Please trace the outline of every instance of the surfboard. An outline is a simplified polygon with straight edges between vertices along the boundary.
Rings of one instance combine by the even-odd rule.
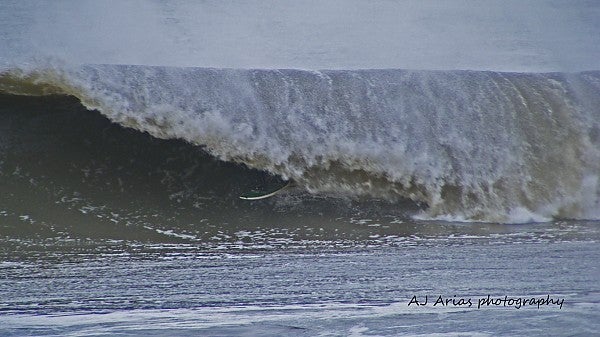
[[[291,179],[283,186],[275,190],[267,191],[252,191],[239,196],[240,199],[247,200],[259,200],[268,198],[277,194],[292,185]]]

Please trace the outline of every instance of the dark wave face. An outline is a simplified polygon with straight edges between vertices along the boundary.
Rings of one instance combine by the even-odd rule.
[[[390,223],[400,223],[419,208],[409,202],[392,203],[381,200],[347,200],[307,194],[302,188],[289,189],[274,198],[256,202],[241,200],[238,196],[249,191],[277,187],[284,183],[281,178],[241,165],[218,160],[199,147],[180,140],[164,140],[112,123],[95,111],[87,111],[73,96],[26,96],[0,95],[0,155],[0,183],[2,187],[0,217],[3,247],[12,251],[10,238],[18,239],[15,244],[64,242],[78,244],[88,242],[121,242],[192,243],[205,248],[257,248],[302,247],[306,245],[329,245],[334,241],[341,245],[353,245],[354,240],[368,240],[375,230],[382,237],[399,233]]]
[[[175,142],[198,154],[199,166],[213,165],[215,169],[194,169],[194,163],[180,164],[169,177],[190,186],[197,185],[180,177],[190,175],[222,174],[219,165],[240,168],[234,165],[214,162],[201,149],[222,161],[240,164],[297,184],[297,190],[328,198],[365,197],[383,200],[391,204],[410,200],[423,208],[412,216],[419,218],[512,222],[542,221],[554,218],[598,219],[599,189],[600,72],[529,74],[471,71],[414,71],[392,70],[320,71],[283,70],[248,70],[102,65],[31,70],[15,69],[5,71],[0,80],[0,89],[8,93],[24,95],[55,93],[74,96],[89,109],[95,109],[120,125],[148,133],[156,138],[185,140],[189,145]],[[161,163],[170,157],[140,144],[133,146],[136,153],[150,152]],[[202,200],[196,186],[180,191],[193,203]],[[121,164],[105,164],[104,174],[113,174]],[[78,127],[66,124],[63,133],[73,133]],[[231,173],[209,181],[228,180]],[[231,194],[231,187],[225,188],[217,194]],[[150,172],[157,165],[146,163]],[[80,109],[74,115],[90,114]],[[158,195],[170,192],[155,190]],[[125,185],[129,179],[120,178]]]

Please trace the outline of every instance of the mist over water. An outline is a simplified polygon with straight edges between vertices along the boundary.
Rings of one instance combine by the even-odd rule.
[[[525,72],[598,70],[600,50],[599,26],[600,4],[594,1],[480,1],[472,0],[450,1],[206,1],[15,1],[10,0],[0,3],[2,42],[7,48],[0,50],[0,60],[16,60],[20,66],[25,56],[38,60],[49,57],[77,64],[96,63],[233,68],[370,69],[375,68],[520,71]]]

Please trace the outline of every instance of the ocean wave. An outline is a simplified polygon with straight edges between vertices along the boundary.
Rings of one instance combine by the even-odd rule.
[[[420,218],[474,221],[527,222],[561,218],[600,219],[600,185],[600,72],[560,73],[508,73],[485,71],[414,71],[393,69],[363,70],[228,69],[159,67],[127,65],[89,65],[72,67],[62,66],[14,67],[0,71],[0,92],[22,95],[65,94],[75,96],[89,109],[96,109],[116,123],[166,139],[177,138],[205,148],[211,154],[223,160],[240,163],[290,179],[311,193],[346,196],[367,196],[392,200],[409,199],[428,205]]]

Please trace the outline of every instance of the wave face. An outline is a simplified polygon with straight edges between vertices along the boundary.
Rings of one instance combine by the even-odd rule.
[[[293,180],[312,193],[336,196],[367,196],[391,200],[410,199],[427,205],[423,218],[510,222],[541,221],[554,218],[600,219],[600,184],[600,72],[562,73],[509,73],[482,71],[333,70],[321,71],[285,70],[250,70],[109,65],[87,65],[31,71],[12,69],[4,72],[0,79],[0,91],[16,94],[60,93],[76,96],[88,109],[96,109],[115,122],[165,139],[178,138],[203,147],[211,154],[223,160],[237,162]]]

